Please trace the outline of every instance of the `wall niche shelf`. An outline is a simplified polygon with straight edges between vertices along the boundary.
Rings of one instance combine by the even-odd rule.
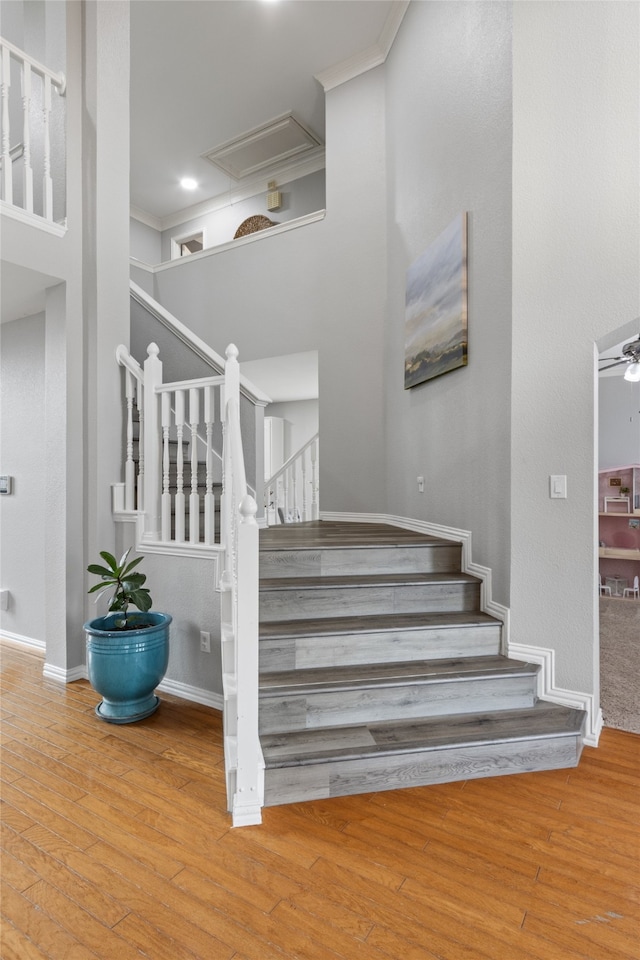
[[[622,589],[617,587],[626,582],[631,585],[635,576],[640,574],[640,464],[632,464],[616,468],[599,471],[599,570],[602,582],[617,586],[612,595],[622,595]],[[628,488],[622,494],[621,488]]]

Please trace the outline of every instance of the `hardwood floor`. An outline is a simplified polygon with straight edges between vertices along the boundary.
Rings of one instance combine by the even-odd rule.
[[[2,644],[2,959],[203,960],[529,960],[637,960],[639,936],[638,841],[640,736],[605,729],[599,750],[586,748],[576,769],[476,780],[265,809],[263,825],[232,830],[225,806],[220,716],[216,711],[163,694],[159,712],[137,724],[114,727],[95,718],[98,697],[84,680],[65,686],[42,678],[42,658],[10,644]]]

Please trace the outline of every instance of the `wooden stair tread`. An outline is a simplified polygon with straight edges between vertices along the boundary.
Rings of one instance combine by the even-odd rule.
[[[456,613],[433,613],[425,612],[369,615],[331,618],[305,619],[286,621],[261,622],[259,626],[260,639],[270,639],[368,633],[383,632],[391,630],[419,630],[431,627],[444,628],[467,625],[480,626],[494,626],[501,623],[488,614],[477,611]]]
[[[376,546],[441,545],[450,546],[459,542],[384,524],[332,522],[322,520],[295,524],[276,525],[260,531],[260,548],[266,550],[311,550],[323,547],[375,548]]]
[[[408,586],[434,584],[448,584],[469,583],[476,584],[480,582],[478,578],[468,574],[460,573],[402,573],[398,574],[390,574],[339,576],[300,577],[282,578],[260,578],[260,591],[279,591],[294,590],[302,588],[311,590],[316,589],[338,589],[360,587]]]
[[[500,655],[424,661],[403,661],[395,663],[344,665],[280,671],[262,675],[260,679],[260,696],[282,696],[288,694],[303,694],[372,687],[397,686],[420,683],[443,683],[467,679],[486,679],[511,676],[534,676],[539,668],[534,664],[513,660]]]
[[[261,740],[266,769],[363,759],[368,757],[422,752],[483,745],[564,737],[580,737],[585,715],[579,710],[545,701],[538,701],[533,707],[499,713],[449,715],[429,718],[355,725],[351,727],[326,728],[262,735]]]

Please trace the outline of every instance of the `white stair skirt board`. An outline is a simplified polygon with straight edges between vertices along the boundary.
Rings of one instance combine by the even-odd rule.
[[[363,523],[384,523],[413,531],[460,542],[462,547],[462,572],[478,577],[482,581],[481,594],[481,610],[503,621],[503,655],[518,660],[539,664],[541,668],[538,677],[538,696],[552,702],[586,711],[584,745],[597,746],[603,723],[602,713],[596,695],[555,687],[555,651],[547,648],[512,643],[510,639],[510,609],[492,600],[491,570],[472,561],[472,532],[413,519],[383,514],[359,514],[321,511],[320,519],[329,521]]]

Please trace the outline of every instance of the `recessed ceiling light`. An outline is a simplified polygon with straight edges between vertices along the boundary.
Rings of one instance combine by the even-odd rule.
[[[184,189],[191,190],[195,189],[198,185],[196,180],[192,178],[186,177],[181,179],[180,184]]]

